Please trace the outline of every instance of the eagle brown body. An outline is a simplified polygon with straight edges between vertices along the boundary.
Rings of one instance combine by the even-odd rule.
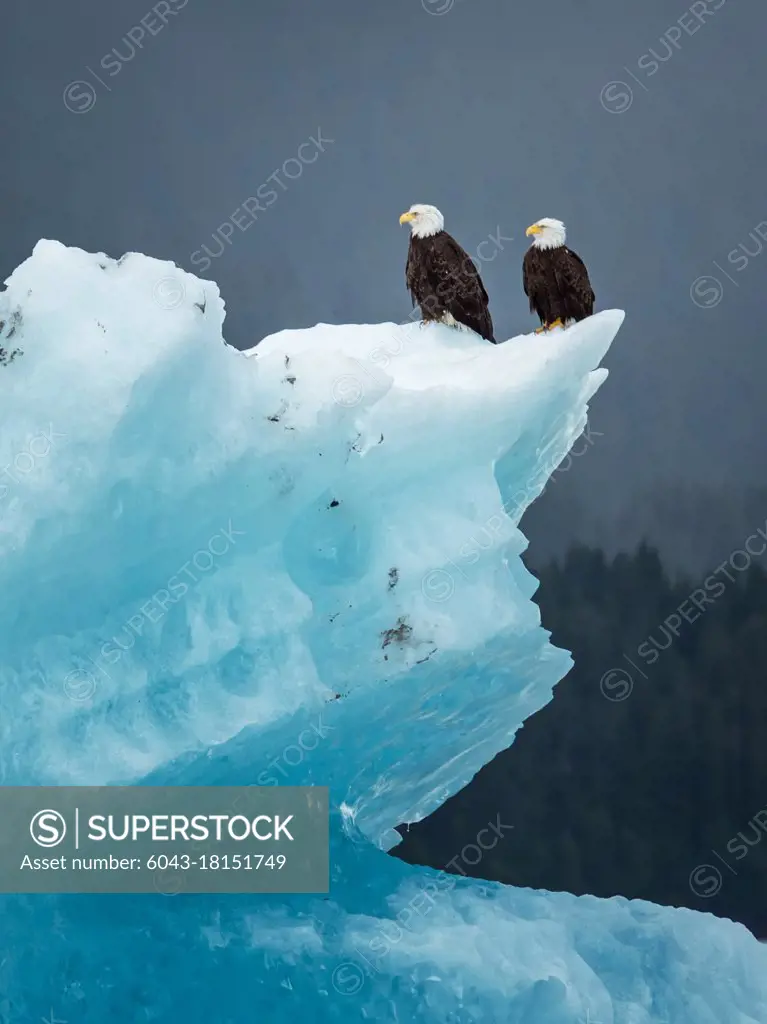
[[[523,285],[525,293],[529,297],[530,310],[538,315],[542,324],[550,324],[560,319],[564,325],[569,321],[580,321],[593,314],[595,297],[586,267],[580,257],[565,245],[549,248],[540,248],[534,245],[527,250],[523,262]]]
[[[487,293],[477,269],[469,256],[456,240],[443,229],[425,237],[411,235],[406,266],[406,284],[414,304],[419,304],[424,321],[445,321],[447,314],[456,322],[469,328],[490,342],[495,343]]]

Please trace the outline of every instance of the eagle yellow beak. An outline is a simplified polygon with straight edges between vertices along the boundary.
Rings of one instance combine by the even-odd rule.
[[[400,225],[411,222],[416,218],[416,214],[409,211],[404,213],[400,216],[399,221]]]
[[[542,230],[541,226],[537,224],[533,224],[526,229],[526,236],[532,236],[540,234]]]

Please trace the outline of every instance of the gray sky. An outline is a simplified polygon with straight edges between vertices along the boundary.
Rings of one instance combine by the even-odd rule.
[[[569,495],[587,521],[613,516],[641,491],[675,480],[741,487],[763,481],[767,441],[765,302],[767,239],[767,158],[764,0],[699,0],[688,6],[664,0],[389,0],[385,3],[339,0],[294,5],[275,0],[170,0],[152,5],[145,0],[38,0],[5,13],[0,43],[4,88],[0,270],[5,278],[43,236],[115,256],[139,250],[218,281],[227,305],[226,339],[242,348],[283,327],[405,319],[410,309],[403,278],[408,235],[397,216],[414,201],[440,206],[448,228],[472,254],[490,236],[482,269],[499,339],[535,327],[520,286],[525,226],[542,216],[560,217],[590,270],[599,308],[624,307],[628,318],[606,362],[612,374],[593,403],[592,426],[602,435],[558,485],[563,531]],[[232,240],[203,274],[203,246],[220,251],[222,223]],[[242,203],[261,196],[255,222]]]

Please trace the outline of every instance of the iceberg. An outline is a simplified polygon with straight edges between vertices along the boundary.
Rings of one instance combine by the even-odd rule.
[[[328,785],[331,798],[331,881],[329,895],[193,896],[162,885],[155,896],[1,896],[0,1021],[239,1023],[248,1020],[481,1022],[555,1024],[764,1024],[767,1020],[767,954],[744,927],[708,915],[632,901],[519,890],[460,876],[514,826],[499,815],[453,858],[454,875],[410,866],[387,854],[399,840],[395,826],[426,817],[511,742],[524,720],[547,703],[572,661],[552,645],[533,599],[537,582],[524,566],[521,517],[587,427],[588,403],[608,374],[599,365],[624,320],[621,310],[604,311],[566,330],[490,345],[471,333],[435,324],[320,325],[277,333],[243,354],[223,342],[224,303],[215,284],[134,252],[118,260],[41,240],[0,294],[0,617],[2,702],[0,776],[3,785]]]

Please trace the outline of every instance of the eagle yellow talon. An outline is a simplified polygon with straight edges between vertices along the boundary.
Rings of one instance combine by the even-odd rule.
[[[564,329],[565,326],[561,318],[557,318],[554,322],[544,322],[539,328],[535,329],[535,334],[539,334],[550,331],[556,327],[561,327]]]

